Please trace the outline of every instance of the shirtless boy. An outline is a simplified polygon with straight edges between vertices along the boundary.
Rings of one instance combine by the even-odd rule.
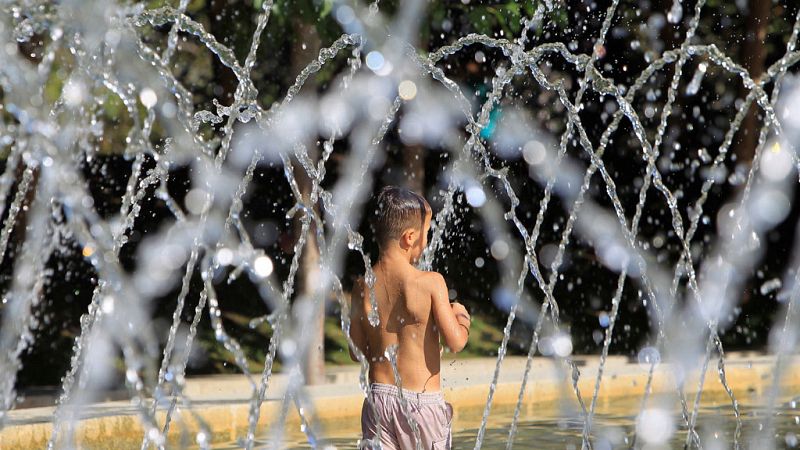
[[[418,270],[415,266],[426,246],[431,217],[431,208],[422,196],[406,189],[391,186],[383,189],[378,196],[374,224],[380,255],[373,268],[376,278],[374,287],[380,324],[376,328],[370,325],[368,317],[372,309],[368,288],[362,278],[356,282],[352,294],[350,337],[368,361],[373,411],[366,399],[362,408],[362,431],[364,440],[374,440],[379,433],[383,450],[417,448],[412,422],[417,424],[421,449],[450,449],[452,408],[443,398],[440,381],[440,335],[451,352],[458,352],[466,346],[471,319],[463,304],[449,302],[447,285],[439,273]],[[399,380],[395,376],[392,365],[384,353],[391,345],[397,345],[396,361]],[[401,394],[408,403],[405,411],[401,405]],[[351,358],[357,359],[351,348]]]

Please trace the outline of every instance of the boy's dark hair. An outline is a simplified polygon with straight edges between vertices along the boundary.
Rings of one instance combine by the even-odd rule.
[[[408,189],[395,186],[385,186],[379,193],[375,203],[376,209],[372,220],[378,247],[382,247],[389,239],[398,239],[404,230],[411,228],[418,228],[423,232],[426,213],[431,211],[431,207],[422,196]]]

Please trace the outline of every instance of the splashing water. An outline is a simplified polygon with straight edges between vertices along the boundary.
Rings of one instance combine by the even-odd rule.
[[[786,75],[800,60],[796,47],[800,26],[799,13],[782,57],[757,79],[715,46],[694,43],[705,3],[699,0],[691,12],[675,0],[666,15],[671,24],[689,23],[681,45],[652,59],[628,87],[599,69],[612,25],[621,14],[619,0],[611,2],[589,54],[559,42],[537,42],[537,33],[559,6],[539,1],[532,16],[522,18],[520,35],[512,39],[470,33],[424,55],[416,48],[414,27],[424,15],[423,1],[408,2],[391,18],[382,15],[379,0],[368,5],[331,3],[342,32],[301,69],[283,97],[271,106],[261,104],[253,73],[259,64],[258,51],[276,5],[270,0],[261,2],[243,65],[233,50],[188,14],[189,0],[180,0],[177,7],[93,1],[35,5],[31,2],[2,2],[0,87],[2,91],[0,143],[8,152],[0,182],[0,259],[12,258],[14,278],[4,293],[0,337],[0,428],[17,401],[16,385],[23,353],[34,344],[49,258],[71,238],[98,275],[90,303],[82,318],[55,412],[49,448],[73,447],[81,408],[93,401],[113,369],[114,352],[122,353],[127,391],[145,430],[141,446],[163,448],[179,408],[201,423],[194,442],[207,449],[213,428],[202,421],[184,390],[187,367],[202,319],[206,313],[214,335],[248,381],[251,392],[244,448],[253,448],[261,411],[278,357],[291,381],[280,395],[281,411],[270,427],[273,446],[280,446],[288,413],[294,407],[312,447],[321,440],[304,371],[316,345],[303,327],[322,314],[330,295],[339,304],[342,330],[360,365],[360,389],[371,403],[367,358],[349,338],[349,304],[343,285],[347,251],[358,252],[370,288],[376,280],[359,225],[376,176],[388,154],[387,134],[399,123],[409,144],[441,146],[449,156],[439,210],[432,221],[432,239],[419,265],[430,271],[458,217],[458,198],[461,192],[485,225],[486,241],[501,275],[493,299],[508,315],[474,448],[481,449],[514,322],[523,317],[531,328],[526,364],[506,446],[513,447],[534,355],[546,346],[579,404],[584,449],[593,447],[593,420],[627,282],[636,283],[652,324],[652,342],[642,363],[648,374],[635,434],[648,442],[667,442],[678,429],[670,413],[649,404],[655,366],[668,356],[683,374],[700,371],[695,397],[686,401],[684,376],[675,379],[687,447],[703,445],[695,428],[707,369],[713,356],[737,424],[732,446],[742,446],[739,401],[728,382],[721,333],[739,303],[746,277],[765,255],[763,243],[790,213],[800,161],[792,144],[800,139],[799,83]],[[670,119],[680,100],[700,95],[709,76],[722,74],[741,80],[746,92],[714,158],[703,147],[700,195],[682,211],[683,190],[667,186],[677,152],[670,148]],[[591,397],[580,389],[581,376],[558,296],[570,251],[579,239],[589,241],[602,266],[618,274],[599,340],[602,344]],[[292,196],[285,218],[298,220],[299,230],[286,271],[276,270],[277,261],[255,243],[245,222],[245,201],[259,166],[279,165]],[[107,91],[117,97],[131,124],[122,149],[131,166],[118,211],[107,218],[96,206],[82,165],[96,156],[96,138],[103,135]],[[273,330],[259,376],[252,370],[242,346],[226,329],[217,289],[227,269],[227,283],[247,275],[270,314],[248,319],[252,329],[267,321]],[[773,448],[774,411],[781,379],[798,335],[798,248],[794,248],[793,274],[760,283],[763,296],[786,288],[781,318],[768,343],[777,361],[765,411],[766,426],[750,445]],[[764,115],[753,160],[740,175],[742,190],[727,200],[707,253],[694,250],[707,199],[715,186],[729,184],[730,148],[752,105]],[[173,70],[185,36],[194,40],[235,79],[235,93],[228,107],[214,99],[212,110],[196,107],[192,89]],[[567,117],[558,144],[526,114],[508,114],[498,126],[496,116],[514,104],[513,87],[524,78],[554,101]],[[447,58],[474,47],[496,57],[494,74],[477,109],[467,89],[442,67]],[[616,132],[625,129],[644,163],[632,215],[623,198],[619,175],[603,158]],[[148,233],[136,248],[137,268],[125,269],[122,256],[153,190],[172,217],[164,228]],[[650,193],[667,208],[666,232],[678,250],[677,261],[664,260],[645,240],[643,230],[653,220],[645,206]],[[655,129],[647,129],[653,114],[637,112],[638,98],[668,67],[675,66]],[[565,212],[553,258],[542,259],[541,240],[554,195]],[[580,112],[597,99],[614,104],[597,146]],[[153,303],[176,284],[181,287],[164,337],[151,322]],[[513,171],[521,157],[526,171],[521,179],[542,189],[532,229],[526,225],[527,200]],[[168,188],[172,171],[185,165],[198,175],[181,203]],[[320,70],[334,68],[343,57],[345,70],[319,95],[306,86]],[[579,76],[576,95],[546,67],[555,57]],[[312,286],[297,286],[304,259],[316,254]],[[46,101],[46,90],[53,75],[64,79],[56,100]],[[196,274],[203,285],[194,311],[187,300]],[[39,38],[42,56],[32,60],[19,49]],[[152,43],[151,32],[167,28],[164,50]],[[325,177],[334,154],[340,158],[334,184]],[[400,385],[396,347],[385,350]],[[371,326],[378,326],[377,303],[371,288]],[[690,63],[698,65],[683,91],[684,70]],[[27,231],[19,243],[12,238],[22,220]],[[531,289],[541,298],[541,307],[528,300]],[[343,155],[334,146],[344,141],[349,150]]]

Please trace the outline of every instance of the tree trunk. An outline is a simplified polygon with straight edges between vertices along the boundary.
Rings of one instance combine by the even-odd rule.
[[[301,324],[307,333],[312,334],[307,338],[311,339],[303,371],[307,385],[322,384],[325,379],[324,329],[325,305],[327,298],[323,298],[323,304],[311,322],[307,324]],[[300,273],[302,277],[302,283],[300,287],[300,298],[315,300],[313,296],[320,282],[320,256],[315,227],[313,222],[306,237],[306,242],[300,262]],[[317,210],[316,205],[309,205],[312,183],[303,169],[296,166],[294,172],[303,196],[303,202]],[[300,230],[299,226],[295,229]]]
[[[324,324],[325,314],[324,303],[318,313],[305,328],[308,333],[312,333],[310,345],[304,367],[305,380],[307,384],[322,384],[325,379]],[[295,22],[293,35],[297,37],[296,41],[292,43],[292,66],[294,74],[299,74],[305,66],[318,56],[321,45],[318,35],[314,26]],[[300,297],[311,298],[320,283],[320,272],[319,268],[320,256],[313,223],[312,224],[301,261],[300,272],[303,280],[301,286]],[[294,173],[306,204],[317,210],[317,205],[309,205],[312,183],[305,171],[300,165],[296,163]],[[305,143],[313,162],[318,159],[315,142]],[[316,89],[314,79],[310,78],[304,86],[304,90],[312,92]],[[326,297],[322,302],[328,302]]]
[[[765,43],[769,19],[771,2],[762,0],[749,0],[749,10],[746,20],[746,37],[742,49],[741,60],[753,79],[757,82],[765,71],[767,53]],[[748,164],[753,160],[760,127],[760,121],[758,115],[758,106],[753,102],[741,126],[738,140],[734,149],[738,163]],[[743,88],[742,99],[747,95],[747,90]]]

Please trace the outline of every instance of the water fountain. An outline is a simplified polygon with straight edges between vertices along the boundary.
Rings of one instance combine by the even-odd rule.
[[[187,362],[205,313],[217,340],[229,351],[251,388],[247,429],[237,442],[246,449],[256,446],[263,406],[279,355],[286,373],[296,374],[280,395],[280,415],[270,419],[269,444],[280,445],[287,415],[295,407],[312,447],[323,437],[311,414],[314,404],[303,382],[303,366],[313,343],[301,325],[314,320],[332,292],[341,309],[341,328],[349,336],[348,302],[342,283],[346,252],[360,252],[368,283],[375,279],[358,225],[385,153],[384,138],[397,121],[415,143],[436,143],[450,154],[441,208],[435,215],[432,241],[420,265],[429,270],[457,214],[454,204],[461,191],[486,225],[487,242],[504,244],[503,255],[496,258],[500,280],[494,300],[509,313],[474,448],[484,445],[495,393],[515,321],[524,312],[532,330],[518,398],[507,432],[507,449],[515,443],[533,359],[544,339],[567,335],[555,293],[571,243],[579,236],[590,241],[603,264],[618,274],[591,392],[581,388],[581,370],[569,351],[555,352],[556,365],[575,395],[584,449],[597,444],[595,413],[625,285],[636,283],[653,326],[644,387],[631,447],[664,421],[651,396],[655,370],[663,357],[675,366],[673,385],[687,447],[705,444],[696,429],[707,368],[713,357],[735,421],[734,447],[772,448],[781,383],[798,338],[797,271],[786,271],[783,313],[769,343],[775,366],[764,408],[763,430],[743,440],[740,401],[728,381],[720,332],[739,300],[745,277],[763,258],[763,240],[790,212],[799,163],[793,144],[800,132],[796,117],[800,86],[787,75],[800,59],[796,46],[800,25],[798,14],[782,57],[757,80],[716,46],[695,43],[705,0],[695,2],[681,45],[651,60],[630,87],[619,84],[598,67],[611,28],[624,6],[610,1],[590,53],[579,53],[564,43],[537,43],[534,33],[561,5],[537,1],[534,15],[523,20],[519,37],[455,36],[452,43],[424,55],[414,47],[414,26],[425,13],[422,1],[409,2],[389,20],[376,3],[329,2],[344,32],[297,75],[294,84],[274,106],[260,105],[252,73],[275,3],[262,0],[245,62],[187,14],[188,0],[154,8],[147,4],[72,0],[62,2],[4,1],[0,34],[4,63],[0,71],[2,98],[0,143],[9,150],[0,183],[1,255],[7,255],[19,217],[27,224],[23,243],[13,253],[14,280],[4,294],[0,335],[0,427],[7,426],[17,398],[15,388],[23,354],[32,344],[46,279],[44,265],[66,236],[79,244],[98,277],[55,407],[48,449],[74,446],[81,409],[92,401],[111,373],[114,355],[121,351],[128,395],[144,430],[141,448],[165,447],[177,410],[199,422],[193,439],[200,448],[210,448],[213,429],[183,392]],[[676,156],[664,148],[673,107],[680,100],[683,71],[692,60],[702,61],[685,90],[687,97],[701,92],[704,74],[712,69],[740,80],[747,91],[713,160],[708,154],[700,196],[681,212],[678,193],[669,186],[661,159]],[[293,197],[287,216],[299,218],[301,228],[285,278],[278,278],[269,255],[255,245],[243,220],[244,198],[261,164],[280,164]],[[106,218],[97,211],[80,162],[93,157],[90,143],[103,134],[102,89],[119,98],[131,125],[122,150],[132,166],[118,213]],[[273,330],[260,376],[252,372],[240,344],[226,331],[216,290],[225,269],[230,279],[247,275],[271,313],[251,320],[251,327],[268,320]],[[734,138],[754,102],[764,116],[754,157],[737,196],[728,200],[707,253],[696,255],[692,245],[714,185],[729,183],[726,168]],[[192,86],[181,82],[171,70],[181,35],[195,40],[235,77],[235,95],[230,105],[215,104],[215,110],[195,110]],[[514,80],[526,77],[552,95],[566,112],[566,129],[556,143],[525,115],[511,115],[494,125],[492,113],[507,99]],[[440,63],[448,57],[476,46],[501,56],[484,101],[478,106]],[[634,205],[623,204],[615,176],[602,160],[615,132],[625,126],[640,152],[635,162],[643,173]],[[660,260],[639,236],[648,194],[667,205],[669,220],[665,229],[678,243],[678,263]],[[161,229],[148,234],[136,250],[140,263],[132,273],[124,268],[120,257],[149,192],[154,192],[174,217]],[[511,166],[522,157],[542,192],[532,229],[519,214],[523,200],[514,187]],[[654,131],[648,128],[635,100],[658,73],[675,66]],[[545,265],[537,246],[554,193],[566,210],[555,255]],[[162,348],[151,320],[152,302],[177,283],[181,287]],[[586,102],[608,100],[615,105],[597,146],[592,142],[580,115]],[[298,298],[295,285],[303,254],[311,245],[319,255],[318,285]],[[309,79],[338,58],[347,60],[341,73],[321,95],[302,89]],[[562,78],[553,80],[542,64],[555,56],[581,77],[574,97]],[[172,169],[189,166],[194,175],[184,202],[175,200],[168,186]],[[348,141],[336,183],[326,189],[326,171],[336,143]],[[202,292],[193,312],[186,300],[195,273],[202,277]],[[166,30],[166,46],[158,50],[145,38],[146,30]],[[56,100],[48,103],[45,90],[54,75],[64,81]],[[40,56],[30,58],[20,52],[34,38],[42,40]],[[359,353],[361,391],[367,395],[368,361]],[[687,8],[676,0],[668,14],[678,24]],[[686,393],[691,373],[699,373],[693,398]],[[304,193],[297,178],[301,170],[312,182]],[[596,184],[608,198],[594,198],[589,190]],[[532,288],[542,304],[529,300]],[[308,148],[321,135],[317,150]]]

